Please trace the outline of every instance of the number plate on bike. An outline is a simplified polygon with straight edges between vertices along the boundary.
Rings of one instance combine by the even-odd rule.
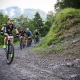
[[[22,36],[19,37],[22,38]]]
[[[8,39],[12,39],[14,37],[12,36],[8,36]]]

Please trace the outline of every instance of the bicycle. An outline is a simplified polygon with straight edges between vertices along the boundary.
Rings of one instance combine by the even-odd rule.
[[[12,36],[12,33],[8,35],[5,33],[7,33],[6,28],[6,24],[4,24],[4,30],[3,31],[1,30],[0,34],[6,36],[7,36],[8,39],[6,44],[6,48],[4,49],[6,53],[7,64],[11,64],[14,58],[14,50],[13,41],[11,39],[15,38]],[[18,37],[18,34],[15,36]]]
[[[30,37],[28,37],[27,40],[27,47],[30,47],[32,42],[32,38]]]
[[[8,35],[8,39],[6,47],[5,51],[6,50],[7,63],[7,64],[11,64],[13,60],[14,56],[14,47],[11,41],[12,38],[13,40],[13,36],[12,35]]]
[[[23,50],[21,49],[25,47],[24,38],[23,36],[20,36],[20,49]]]
[[[39,43],[39,39],[38,35],[35,35],[34,37],[34,41],[35,45],[37,43]]]

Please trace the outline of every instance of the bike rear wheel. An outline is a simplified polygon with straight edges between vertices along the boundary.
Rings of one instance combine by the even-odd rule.
[[[7,44],[7,64],[11,64],[13,60],[14,56],[14,47],[12,43],[11,42],[8,46]]]
[[[27,47],[30,47],[32,42],[32,39],[30,37],[27,42]]]
[[[37,36],[36,38],[35,36],[34,41],[35,44],[39,42],[39,38]]]

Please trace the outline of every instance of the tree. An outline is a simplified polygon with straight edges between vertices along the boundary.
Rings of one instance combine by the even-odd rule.
[[[50,28],[52,25],[54,21],[54,13],[51,11],[49,11],[47,15],[46,21],[44,23],[44,27],[43,25],[42,32],[45,33],[41,35],[44,36],[48,33],[48,32],[50,29]]]
[[[34,30],[33,20],[29,19],[26,20],[28,21],[25,21],[23,25],[24,25],[25,29],[28,28],[33,32]]]
[[[8,18],[8,16],[6,15],[2,15],[4,14],[0,13],[0,31],[2,27],[5,22],[7,22]],[[0,35],[0,45],[2,45],[4,40],[3,39],[4,37]]]
[[[36,17],[33,18],[34,28],[37,29],[41,30],[42,26],[43,26],[43,22],[41,17],[39,13],[37,11],[34,16]]]
[[[49,11],[47,15],[46,22],[47,23],[48,21],[49,26],[51,26],[54,20],[54,15],[53,11]]]
[[[19,24],[19,27],[22,27],[24,22],[24,16],[22,14],[20,17],[16,19],[18,24]]]
[[[60,11],[61,9],[68,8],[73,8],[80,9],[80,0],[57,0],[57,3],[55,5],[55,9],[56,11]]]
[[[3,18],[4,16],[1,12],[0,15],[0,27],[1,29],[3,22]]]

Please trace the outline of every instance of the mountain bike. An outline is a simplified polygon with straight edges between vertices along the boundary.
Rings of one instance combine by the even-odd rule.
[[[23,36],[20,36],[20,49],[23,50],[21,49],[25,47],[24,38]]]
[[[40,36],[36,35],[34,37],[34,42],[35,44],[39,42],[39,37]]]
[[[32,38],[30,37],[28,37],[27,40],[27,47],[30,47],[32,42]]]
[[[8,39],[6,47],[5,51],[6,50],[7,63],[7,64],[11,64],[13,60],[14,56],[14,47],[11,41],[12,38],[13,40],[13,36],[12,35],[8,35]]]

